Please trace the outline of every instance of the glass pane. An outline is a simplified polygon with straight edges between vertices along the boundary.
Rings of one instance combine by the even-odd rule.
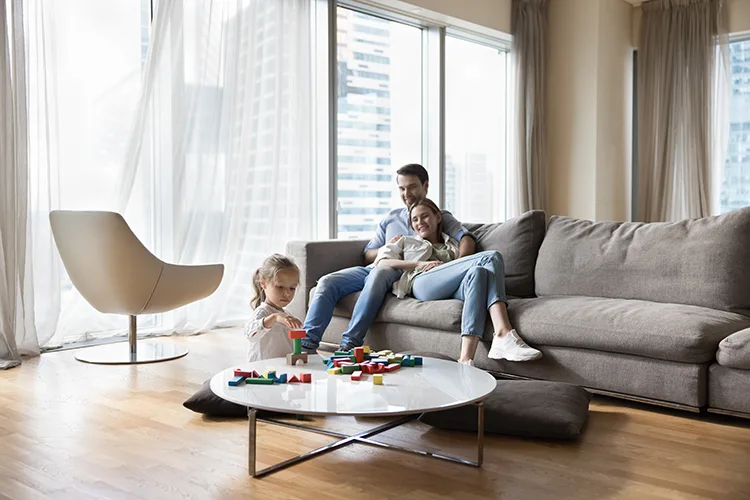
[[[445,45],[446,85],[445,108],[445,196],[444,207],[463,222],[492,222],[505,220],[506,137],[506,52],[483,45],[448,36]]]
[[[750,205],[750,40],[730,43],[731,80],[729,144],[720,196],[720,211],[723,213]]]
[[[338,200],[338,237],[347,239],[370,238],[384,215],[400,205],[394,172],[399,166],[409,163],[421,163],[421,106],[422,92],[421,63],[421,29],[339,7],[337,13],[338,95]]]

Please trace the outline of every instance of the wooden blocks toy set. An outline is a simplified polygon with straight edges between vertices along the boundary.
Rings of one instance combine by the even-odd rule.
[[[301,339],[305,338],[306,334],[305,330],[301,329],[293,329],[288,332],[289,338],[293,340],[293,353],[286,354],[286,364],[292,366],[296,365],[299,360],[306,364],[308,360],[308,354],[302,352]]]
[[[331,375],[344,374],[350,375],[352,381],[360,381],[364,374],[371,374],[373,385],[383,385],[383,374],[394,372],[402,367],[409,367],[422,366],[424,358],[416,356],[396,354],[389,350],[374,352],[370,350],[369,346],[365,346],[346,351],[336,351],[332,357],[322,360],[327,366],[327,373]]]
[[[274,370],[268,370],[261,375],[254,370],[250,371],[245,371],[238,368],[234,370],[234,377],[228,381],[228,386],[238,386],[243,383],[247,384],[270,385],[277,383],[283,384],[288,383],[311,383],[311,373],[302,373],[298,375],[293,375],[290,377],[285,373],[277,375]]]

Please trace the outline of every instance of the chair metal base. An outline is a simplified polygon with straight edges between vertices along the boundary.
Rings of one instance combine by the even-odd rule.
[[[76,359],[83,362],[95,364],[135,364],[152,363],[170,360],[185,356],[188,352],[188,348],[166,343],[160,343],[138,342],[136,352],[132,354],[129,343],[125,342],[81,349],[79,354],[76,355]]]

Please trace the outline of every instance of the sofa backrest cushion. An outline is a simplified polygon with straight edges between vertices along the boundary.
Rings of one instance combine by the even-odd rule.
[[[533,297],[535,288],[534,275],[537,257],[545,233],[546,217],[545,212],[538,210],[533,210],[502,223],[486,224],[464,224],[477,238],[477,251],[497,250],[502,254],[505,270],[506,295],[522,298]]]
[[[718,216],[664,223],[644,223],[596,222],[556,216],[551,218],[538,258],[535,274],[537,296],[572,295],[646,300],[658,302],[694,305],[750,315],[750,207]]]

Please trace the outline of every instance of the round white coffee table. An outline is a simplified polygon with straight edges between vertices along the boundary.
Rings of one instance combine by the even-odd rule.
[[[215,375],[211,381],[211,390],[223,399],[248,407],[249,427],[249,474],[254,477],[260,477],[316,456],[353,443],[361,443],[430,456],[468,465],[481,466],[483,457],[483,400],[496,388],[496,380],[488,372],[451,361],[423,357],[423,366],[403,367],[395,372],[383,374],[383,385],[373,385],[371,375],[363,374],[361,381],[352,381],[349,375],[329,375],[320,355],[311,355],[307,364],[293,367],[285,364],[285,358],[276,358],[234,366]],[[341,440],[261,470],[255,470],[256,435],[256,410],[263,410],[300,415],[336,416],[400,417],[393,421],[355,435],[348,435],[265,418],[260,419],[276,424],[303,429],[341,438]],[[415,419],[424,413],[453,408],[475,404],[478,408],[478,447],[475,461],[401,447],[372,440],[370,437]],[[274,369],[278,374],[287,373],[288,377],[305,372],[311,373],[313,382],[264,385],[252,385],[244,384],[234,387],[228,385],[235,368],[262,373]]]

